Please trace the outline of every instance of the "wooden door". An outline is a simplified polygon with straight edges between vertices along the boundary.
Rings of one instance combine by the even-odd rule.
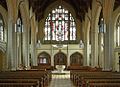
[[[67,58],[65,54],[61,52],[57,53],[54,57],[54,66],[59,65],[67,65]]]

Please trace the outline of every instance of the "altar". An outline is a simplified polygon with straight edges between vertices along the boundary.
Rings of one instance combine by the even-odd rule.
[[[57,68],[53,71],[51,72],[54,74],[70,74],[70,71],[65,70],[66,66],[64,65],[56,65],[55,68]]]
[[[65,65],[56,65],[55,68],[56,68],[58,72],[63,72],[66,67]]]

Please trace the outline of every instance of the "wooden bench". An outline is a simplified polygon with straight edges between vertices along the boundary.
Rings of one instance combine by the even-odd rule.
[[[37,80],[33,79],[0,79],[0,87],[40,87],[39,84],[39,80],[35,79]]]
[[[39,84],[38,83],[39,87],[45,87],[50,83],[51,77],[51,72],[49,71],[45,71],[33,70],[29,70],[23,71],[25,70],[21,71],[14,71],[0,72],[0,79],[12,79],[10,80],[16,79],[20,79],[18,80],[22,79],[23,81],[23,78],[25,82],[25,80],[29,80],[28,83],[30,80],[28,79],[33,79],[37,80]],[[15,83],[13,82],[12,82],[10,83]]]
[[[82,72],[76,71],[78,72],[74,71],[71,71],[71,75],[70,73],[71,77],[71,79],[76,86],[79,87],[90,87],[88,86],[93,87],[94,87],[94,86],[90,86],[90,85],[96,83],[94,84],[99,83],[107,83],[111,84],[114,83],[118,83],[116,84],[120,83],[120,73],[106,72]],[[98,87],[104,87],[104,85],[102,86],[103,85],[99,86]],[[105,87],[110,87],[108,86],[107,86]],[[88,84],[89,83],[89,86]],[[95,86],[96,87],[98,86]]]
[[[85,87],[120,87],[120,83],[91,83],[87,86]]]
[[[91,78],[93,77],[89,78],[90,77],[86,78],[88,77],[85,78],[79,82],[78,86],[86,87],[90,87],[88,86],[95,83],[120,83],[120,78],[116,78],[110,77],[112,78],[100,77],[102,78],[97,77]],[[104,85],[103,84],[103,86],[104,86]]]
[[[35,85],[37,84],[33,83],[0,83],[0,87],[35,87],[39,87]]]

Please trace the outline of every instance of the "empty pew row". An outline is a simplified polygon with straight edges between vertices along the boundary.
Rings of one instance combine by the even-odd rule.
[[[73,82],[75,86],[76,84],[76,87],[120,87],[120,74],[119,73],[107,72],[83,72],[75,71],[71,71],[70,77],[71,76],[70,78]],[[98,86],[97,84],[98,82]]]
[[[79,86],[84,87],[97,87],[95,86],[99,87],[104,86],[111,87],[109,86],[114,87],[120,87],[120,79],[109,79],[103,78],[97,79],[99,78],[95,79],[84,79],[81,85]]]
[[[6,87],[4,86],[9,87],[39,87],[39,80],[37,79],[0,79],[0,87],[3,86],[1,87]]]
[[[39,86],[35,84],[37,83],[19,83],[21,82],[17,83],[10,83],[6,82],[8,83],[0,83],[0,87],[39,87]]]
[[[20,71],[12,71],[0,72],[0,87],[47,87],[49,85],[51,78],[51,71],[47,71],[33,70],[24,70]]]
[[[80,78],[85,76],[88,77],[88,76],[91,77],[98,76],[99,74],[99,77],[102,73],[102,76],[105,76],[111,73],[112,72],[104,72],[106,73],[102,72],[83,72],[75,71],[71,71],[70,76],[71,81],[72,80],[74,84],[77,84],[79,81],[80,80],[82,79]]]
[[[91,83],[87,86],[85,87],[120,87],[120,83],[93,83],[95,84]]]

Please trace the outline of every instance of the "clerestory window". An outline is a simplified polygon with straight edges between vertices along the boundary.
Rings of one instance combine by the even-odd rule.
[[[4,41],[4,25],[3,20],[1,14],[0,16],[0,41]]]

